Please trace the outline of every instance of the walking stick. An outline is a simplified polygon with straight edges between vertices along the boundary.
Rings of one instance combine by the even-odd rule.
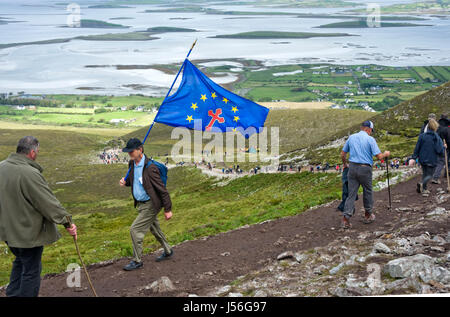
[[[389,199],[389,211],[392,211],[391,196],[390,188],[389,173],[389,163],[388,158],[386,158],[386,162],[387,176],[388,191]]]
[[[445,161],[445,165],[447,181],[448,186],[447,188],[447,192],[450,192],[450,182],[448,165],[449,165],[447,154],[447,150],[448,149],[444,148]],[[444,141],[444,145],[447,145],[445,139]]]
[[[75,236],[73,236],[73,238],[77,253],[80,261],[83,267],[85,274],[90,285],[90,287],[95,297],[99,297],[98,296],[93,285],[86,267],[83,261],[80,253],[78,244]],[[70,225],[72,225],[72,222],[70,222]]]

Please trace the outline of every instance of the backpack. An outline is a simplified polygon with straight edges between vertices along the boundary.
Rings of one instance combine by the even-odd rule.
[[[147,165],[147,169],[151,164],[155,164],[158,169],[159,169],[160,177],[166,187],[167,185],[167,180],[168,168],[163,164],[154,160],[149,160],[148,164]]]

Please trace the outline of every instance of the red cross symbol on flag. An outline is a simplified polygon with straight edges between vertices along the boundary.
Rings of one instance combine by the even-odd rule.
[[[222,117],[218,117],[222,114],[222,110],[221,108],[217,108],[215,112],[214,112],[211,110],[208,111],[208,115],[212,117],[211,120],[205,129],[208,131],[211,130],[212,127],[216,120],[217,121],[220,123],[224,123],[225,121],[226,120]]]

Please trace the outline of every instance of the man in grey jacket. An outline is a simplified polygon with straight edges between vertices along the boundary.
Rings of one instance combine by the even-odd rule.
[[[11,154],[8,158],[0,163],[0,241],[5,241],[11,251],[16,257],[13,263],[9,284],[6,290],[6,295],[10,297],[38,297],[40,286],[40,276],[42,268],[41,262],[43,246],[53,243],[58,240],[61,236],[57,229],[55,224],[64,225],[69,233],[76,238],[77,233],[75,224],[71,224],[71,215],[67,212],[54,195],[41,173],[44,169],[35,161],[39,151],[39,143],[37,139],[31,136],[26,136],[19,141],[16,152]]]

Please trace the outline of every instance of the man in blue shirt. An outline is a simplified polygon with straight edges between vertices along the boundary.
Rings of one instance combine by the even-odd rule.
[[[373,205],[372,182],[372,174],[373,156],[376,156],[380,160],[389,156],[391,152],[387,151],[381,153],[375,140],[371,135],[373,133],[374,125],[372,121],[364,121],[361,126],[361,131],[350,136],[342,149],[341,156],[344,168],[349,167],[348,176],[348,189],[349,193],[345,203],[342,224],[342,228],[351,228],[349,220],[353,214],[355,201],[360,186],[363,186],[363,203],[365,211],[365,223],[370,223],[375,220],[375,216],[372,211]],[[350,153],[349,159],[347,163],[347,153]]]
[[[143,186],[143,181],[142,174],[145,162],[145,158],[146,158],[145,154],[142,153],[142,157],[137,164],[136,160],[133,162],[134,166],[134,174],[133,191],[133,195],[136,200],[141,202],[145,202],[150,200],[150,198],[146,192]]]
[[[138,211],[138,215],[131,226],[130,231],[133,247],[133,260],[123,268],[128,272],[142,267],[143,241],[146,233],[150,230],[164,250],[163,254],[156,259],[157,262],[166,260],[172,257],[173,251],[161,229],[159,223],[157,216],[160,210],[164,208],[165,219],[168,220],[173,216],[171,210],[172,206],[170,196],[162,179],[158,167],[150,161],[150,159],[143,154],[144,150],[143,145],[139,139],[133,138],[127,142],[127,146],[122,150],[130,155],[130,160],[129,164],[130,172],[127,179],[123,178],[119,181],[121,186],[130,186],[134,200],[134,204]]]

